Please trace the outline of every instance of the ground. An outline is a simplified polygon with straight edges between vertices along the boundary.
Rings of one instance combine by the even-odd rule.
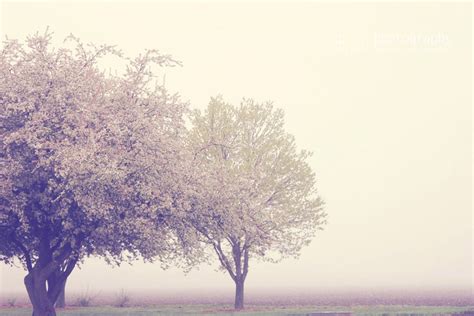
[[[58,315],[65,316],[102,316],[121,315],[140,316],[163,315],[235,315],[239,314],[246,315],[291,315],[295,316],[304,315],[409,315],[474,315],[474,306],[415,306],[389,305],[367,306],[340,307],[336,306],[292,306],[288,307],[260,306],[248,306],[245,311],[237,312],[232,311],[228,305],[168,305],[156,307],[132,307],[120,308],[107,306],[91,307],[80,307],[68,308],[64,310],[58,310]],[[24,307],[9,308],[7,307],[0,307],[0,315],[5,316],[31,316],[31,309]]]

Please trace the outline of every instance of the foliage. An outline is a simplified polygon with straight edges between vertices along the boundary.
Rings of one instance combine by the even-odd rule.
[[[51,47],[51,33],[28,37],[25,45],[16,40],[6,39],[0,53],[0,260],[10,264],[18,258],[29,272],[29,276],[48,283],[48,297],[53,303],[58,294],[59,284],[65,280],[79,260],[89,255],[99,255],[116,264],[142,257],[148,261],[156,258],[165,264],[180,255],[186,238],[179,220],[187,206],[181,196],[184,183],[179,181],[183,172],[185,156],[182,150],[184,131],[183,115],[187,110],[187,104],[180,102],[178,95],[171,95],[154,80],[152,65],[171,66],[177,64],[174,60],[155,51],[148,51],[134,59],[125,59],[114,47],[85,45],[72,36],[67,39],[75,48],[62,47],[57,49]],[[108,54],[128,62],[124,75],[108,74],[100,69],[98,60]]]
[[[80,295],[76,300],[76,305],[83,307],[87,307],[91,305],[92,301],[92,297],[86,294],[82,295]]]
[[[248,262],[250,257],[276,262],[288,256],[298,256],[301,248],[309,243],[317,230],[325,224],[325,214],[322,208],[323,203],[317,194],[315,176],[307,162],[310,152],[297,150],[294,137],[285,132],[283,112],[273,107],[271,103],[258,104],[252,100],[245,100],[237,107],[227,104],[220,97],[212,99],[205,112],[195,111],[192,116],[193,127],[189,137],[189,145],[194,153],[200,181],[194,203],[196,211],[191,216],[192,223],[201,234],[204,242],[210,245],[217,255],[222,266],[237,284],[244,281],[248,272]]]
[[[77,306],[86,307],[87,307],[91,306],[94,299],[95,298],[99,295],[97,294],[93,295],[89,292],[89,288],[87,288],[84,292],[80,293],[76,298],[75,302]]]
[[[8,299],[7,300],[7,306],[10,307],[15,307],[16,303],[16,298],[10,298]]]
[[[129,294],[123,289],[121,289],[117,294],[115,298],[114,306],[119,307],[126,307],[129,303],[131,299]]]

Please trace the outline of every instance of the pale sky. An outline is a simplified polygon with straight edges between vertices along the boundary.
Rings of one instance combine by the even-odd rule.
[[[471,7],[470,3],[458,4],[401,3],[375,4],[288,2],[227,3],[207,2],[82,2],[23,3],[3,1],[0,15],[2,36],[23,39],[27,35],[50,27],[58,44],[71,32],[85,42],[115,44],[130,56],[152,47],[183,61],[183,67],[166,70],[166,84],[171,91],[178,91],[193,107],[204,108],[210,97],[219,94],[235,104],[243,97],[251,97],[260,101],[271,100],[286,113],[287,129],[295,136],[299,146],[315,152],[310,162],[317,174],[320,194],[326,202],[329,224],[302,253],[298,260],[290,259],[278,264],[251,262],[246,288],[314,288],[393,287],[414,289],[426,287],[447,288],[472,288],[472,148]],[[75,270],[68,281],[68,290],[156,289],[233,288],[232,280],[222,272],[215,272],[216,263],[185,275],[178,269],[162,271],[158,265],[138,263],[113,269],[98,259],[88,259],[81,270]],[[0,265],[0,291],[23,290],[23,270]]]

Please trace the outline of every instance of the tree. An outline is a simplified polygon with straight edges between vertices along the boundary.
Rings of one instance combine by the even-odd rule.
[[[193,127],[189,137],[189,145],[194,151],[196,164],[201,181],[194,203],[195,211],[189,219],[202,236],[202,241],[210,245],[212,250],[217,256],[221,266],[230,276],[235,283],[235,309],[244,309],[244,283],[248,274],[250,257],[276,262],[288,256],[298,256],[301,248],[309,243],[316,231],[325,224],[322,200],[318,197],[315,184],[315,175],[306,161],[310,154],[306,151],[297,151],[294,138],[284,131],[284,119],[282,110],[274,109],[271,103],[258,104],[251,100],[245,100],[237,107],[227,104],[220,97],[212,99],[205,112],[195,111],[192,116]]]
[[[51,47],[51,35],[47,30],[44,35],[37,34],[28,38],[25,45],[16,40],[6,40],[0,53],[0,260],[10,265],[19,260],[28,272],[24,280],[35,316],[55,315],[54,305],[63,286],[76,265],[88,255],[102,256],[110,263],[130,262],[140,257],[146,260],[159,260],[163,265],[185,253],[186,234],[181,231],[180,216],[185,213],[186,203],[182,198],[180,176],[184,167],[183,140],[184,125],[183,116],[188,107],[175,95],[171,95],[154,79],[152,65],[171,66],[178,64],[172,58],[154,51],[148,51],[134,59],[127,59],[111,46],[85,45],[71,35],[66,44],[57,49]],[[101,70],[98,59],[108,56],[128,64],[122,74],[109,74]]]
[[[68,280],[63,280],[65,281],[61,284],[61,289],[60,287],[58,297],[57,299],[54,306],[56,307],[54,308],[65,308],[66,306],[66,295],[65,297],[66,281]],[[64,273],[64,271],[57,271],[60,273]]]

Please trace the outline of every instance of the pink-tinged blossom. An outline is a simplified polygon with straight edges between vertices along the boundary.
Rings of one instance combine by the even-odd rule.
[[[50,47],[51,34],[29,36],[25,44],[12,40],[5,40],[0,52],[0,162],[1,166],[0,207],[0,260],[11,264],[18,258],[28,271],[25,281],[36,315],[54,315],[54,304],[61,284],[80,260],[89,255],[98,255],[113,263],[134,260],[139,257],[149,260],[158,259],[164,266],[192,248],[182,247],[194,240],[181,230],[186,226],[180,223],[188,205],[183,201],[185,194],[186,155],[183,149],[185,131],[183,116],[188,107],[175,95],[170,95],[154,78],[153,66],[172,66],[178,64],[172,58],[154,51],[148,51],[134,59],[126,59],[112,46],[85,45],[72,36],[68,38],[74,49]],[[111,75],[100,69],[98,60],[107,55],[113,55],[126,61],[128,65],[123,75]]]

